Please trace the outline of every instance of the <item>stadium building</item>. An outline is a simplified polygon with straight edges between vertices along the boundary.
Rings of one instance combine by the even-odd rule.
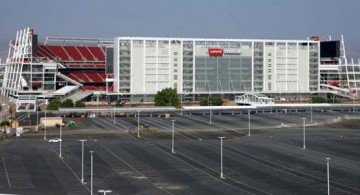
[[[112,39],[102,39],[59,37],[47,37],[44,43],[40,43],[33,29],[27,28],[17,32],[15,40],[10,42],[8,56],[1,91],[3,95],[24,100],[32,96],[43,99],[50,99],[60,97],[76,100],[82,99],[93,100],[103,99],[109,101],[152,101],[156,92],[165,88],[176,88],[177,92],[186,100],[195,101],[202,97],[219,96],[233,100],[236,96],[248,93],[257,93],[276,98],[288,98],[301,99],[319,95],[326,96],[338,96],[355,99],[360,83],[359,63],[346,59],[345,46],[343,37],[338,41],[317,37],[301,40],[236,39],[163,38],[131,37],[116,37]]]
[[[179,94],[213,95],[238,94],[252,92],[269,94],[280,93],[311,93],[318,92],[320,88],[319,66],[320,62],[320,41],[304,40],[257,40],[235,39],[198,39],[164,38],[119,37],[114,40],[114,93],[134,95],[154,94],[164,88],[176,88]]]

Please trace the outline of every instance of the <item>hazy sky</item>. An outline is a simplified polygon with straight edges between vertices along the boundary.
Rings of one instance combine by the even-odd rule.
[[[358,23],[360,19],[360,0],[126,0],[0,0],[0,57],[4,57],[4,53],[7,53],[9,40],[14,39],[17,30],[27,27],[32,27],[42,40],[47,36],[65,36],[97,38],[112,38],[116,36],[155,36],[178,37],[221,38],[265,38],[288,39],[303,39],[315,35],[326,36],[331,34],[333,38],[339,38],[340,34],[344,34],[348,54],[352,57],[360,57],[360,27]]]

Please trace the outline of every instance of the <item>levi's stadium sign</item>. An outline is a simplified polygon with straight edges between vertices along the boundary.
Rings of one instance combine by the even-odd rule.
[[[221,56],[226,55],[241,55],[241,53],[242,53],[240,49],[227,49],[213,48],[209,48],[208,51],[209,56],[223,57]]]
[[[215,48],[209,48],[208,51],[209,56],[221,56],[219,57],[223,56],[224,52],[223,49]]]

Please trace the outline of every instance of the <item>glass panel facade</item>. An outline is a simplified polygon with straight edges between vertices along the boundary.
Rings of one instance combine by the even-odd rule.
[[[241,92],[252,91],[252,42],[239,42],[223,41],[219,42],[215,41],[197,41],[195,49],[195,92]],[[222,54],[218,56],[214,56],[208,53],[211,50],[216,50],[222,52]]]
[[[318,90],[319,72],[319,44],[317,43],[310,43],[309,48],[309,90],[312,91],[316,91]]]
[[[230,56],[228,57],[196,57],[195,62],[196,66],[195,75],[195,87],[197,92],[228,92],[251,91],[252,87],[251,77],[252,73],[251,64],[251,57],[234,57]]]
[[[183,44],[183,92],[193,92],[193,53],[194,55],[193,46],[193,41],[184,41]]]
[[[119,73],[119,92],[127,93],[130,92],[131,80],[131,63],[131,44],[130,40],[120,40],[120,45],[119,56],[120,60]]]

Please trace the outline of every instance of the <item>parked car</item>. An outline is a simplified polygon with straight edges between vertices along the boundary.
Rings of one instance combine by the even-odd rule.
[[[63,121],[61,124],[62,127],[65,127],[66,126],[66,122]],[[60,123],[56,123],[55,126],[59,128],[60,128]]]
[[[53,138],[55,139],[50,139],[49,142],[51,143],[55,143],[63,141],[59,138]]]

